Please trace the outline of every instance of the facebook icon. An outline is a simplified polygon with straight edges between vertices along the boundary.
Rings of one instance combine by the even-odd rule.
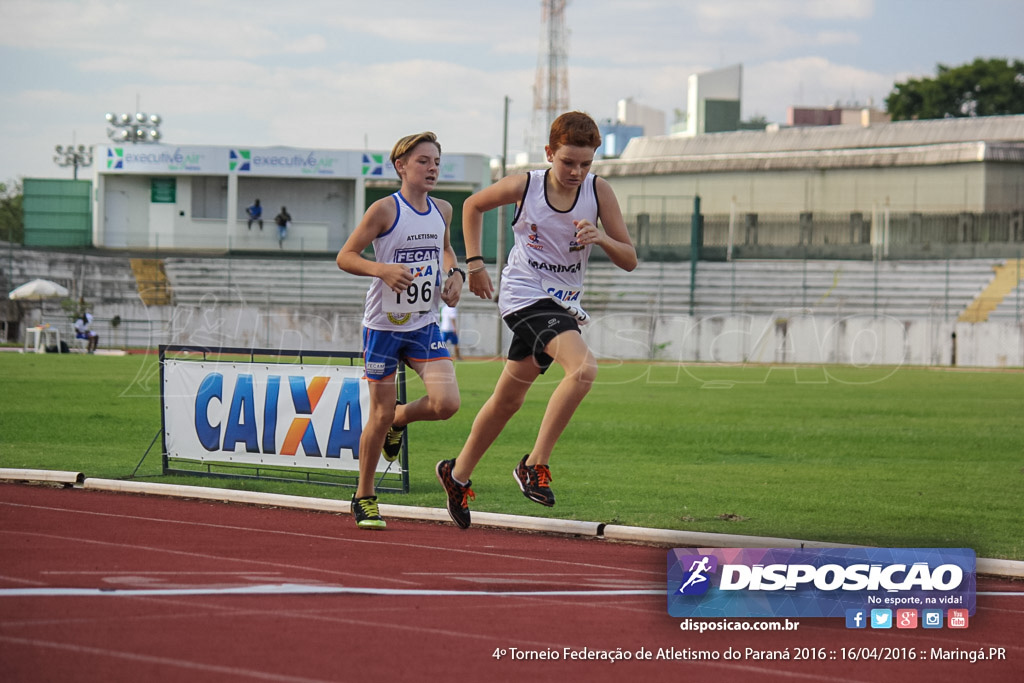
[[[866,611],[862,609],[846,609],[846,627],[849,628],[859,629],[866,628]]]

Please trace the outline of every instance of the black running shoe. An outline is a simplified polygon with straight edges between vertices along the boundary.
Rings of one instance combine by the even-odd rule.
[[[524,495],[531,500],[540,504],[550,507],[555,505],[555,497],[550,488],[551,475],[550,468],[546,465],[529,466],[525,463],[530,454],[526,454],[513,471],[514,477]]]
[[[383,455],[386,461],[393,462],[400,456],[402,442],[407,430],[407,426],[398,427],[393,424],[389,429],[385,437],[383,448]]]
[[[373,496],[358,498],[353,494],[351,505],[351,509],[356,521],[358,527],[366,529],[382,529],[386,528],[386,523],[382,518],[379,513],[377,497]]]
[[[468,508],[467,499],[475,499],[475,495],[470,487],[471,481],[463,485],[457,482],[452,475],[455,459],[439,461],[436,466],[437,478],[447,492],[447,509],[452,519],[460,528],[465,529],[469,527],[471,522],[470,512]]]

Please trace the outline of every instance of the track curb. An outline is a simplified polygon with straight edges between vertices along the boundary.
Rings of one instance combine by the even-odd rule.
[[[634,527],[593,522],[532,517],[499,513],[473,512],[474,525],[507,529],[592,537],[614,541],[633,542],[671,547],[746,548],[821,548],[832,547],[853,548],[861,546],[806,540]],[[351,513],[351,502],[291,495],[255,492],[219,488],[85,477],[82,472],[0,468],[0,481],[39,483],[59,483],[69,487],[93,490],[186,498],[347,514]],[[380,509],[385,516],[401,519],[440,522],[449,522],[447,509],[381,504]],[[1024,562],[980,557],[976,561],[977,574],[1007,578],[1024,578]]]

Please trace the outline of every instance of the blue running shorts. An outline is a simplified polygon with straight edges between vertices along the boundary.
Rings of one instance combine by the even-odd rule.
[[[406,331],[388,331],[363,328],[363,351],[365,375],[369,381],[380,381],[389,377],[395,373],[400,362],[426,362],[452,358],[442,338],[438,325],[432,323],[419,329]]]

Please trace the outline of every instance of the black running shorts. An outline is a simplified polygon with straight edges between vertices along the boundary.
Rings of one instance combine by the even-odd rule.
[[[533,356],[543,374],[553,362],[553,358],[544,352],[547,344],[559,334],[568,331],[580,332],[580,328],[575,317],[550,299],[542,299],[524,308],[507,314],[503,319],[513,333],[508,355],[509,360],[518,361]]]

